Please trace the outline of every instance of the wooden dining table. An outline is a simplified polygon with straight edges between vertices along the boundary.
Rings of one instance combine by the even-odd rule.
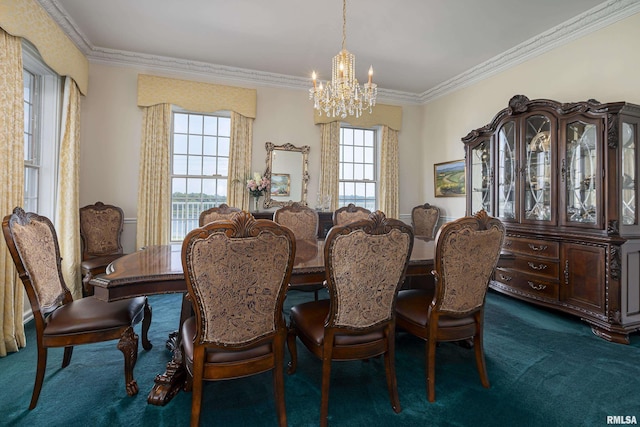
[[[187,289],[181,261],[181,244],[150,246],[114,260],[107,268],[105,274],[95,276],[89,283],[93,286],[95,298],[109,302],[133,297],[172,293],[186,293]],[[309,241],[301,240],[296,242],[296,255],[290,285],[301,286],[322,283],[325,278],[324,255],[324,240]],[[173,358],[167,365],[166,371],[155,378],[155,384],[148,397],[148,403],[161,406],[169,402],[183,386],[186,375],[182,362],[178,340],[179,333],[172,332],[166,345],[173,353]],[[409,277],[429,275],[433,268],[434,250],[434,240],[415,236],[411,257],[405,274]],[[183,298],[180,320],[180,324],[193,313],[188,298]]]

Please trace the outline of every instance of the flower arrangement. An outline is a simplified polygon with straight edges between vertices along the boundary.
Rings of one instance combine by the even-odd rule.
[[[247,180],[247,189],[253,197],[258,198],[264,194],[268,189],[270,185],[270,180],[256,172],[254,172],[253,177]]]

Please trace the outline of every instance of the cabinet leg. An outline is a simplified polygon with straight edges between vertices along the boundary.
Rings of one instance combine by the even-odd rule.
[[[629,335],[630,334],[621,332],[621,333],[609,331],[603,329],[593,325],[591,327],[593,333],[597,336],[608,341],[621,344],[630,344]]]

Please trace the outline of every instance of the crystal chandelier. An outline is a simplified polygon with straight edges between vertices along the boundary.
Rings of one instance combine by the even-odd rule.
[[[314,108],[319,111],[321,116],[323,112],[329,117],[338,117],[345,118],[349,115],[361,116],[363,110],[369,109],[370,114],[376,102],[377,90],[377,85],[372,82],[373,68],[369,67],[368,82],[361,87],[355,77],[355,56],[346,50],[346,0],[343,0],[343,26],[342,49],[333,59],[332,66],[332,82],[326,81],[326,87],[316,81],[317,76],[314,70],[312,76],[313,86],[309,91],[309,99],[313,100]]]

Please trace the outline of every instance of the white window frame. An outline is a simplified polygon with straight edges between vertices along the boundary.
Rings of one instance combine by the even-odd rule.
[[[381,129],[378,127],[367,128],[359,126],[354,126],[346,124],[341,124],[340,128],[339,157],[339,186],[338,207],[347,206],[350,202],[358,206],[364,207],[372,211],[377,210],[379,202],[380,150]],[[353,179],[345,179],[343,174],[345,163],[361,164],[363,168],[365,164],[371,164],[368,162],[358,162],[357,159],[347,162],[343,162],[343,157],[346,148],[343,144],[343,139],[345,130],[353,130],[355,135],[358,130],[363,132],[362,138],[364,142],[364,132],[373,132],[373,177],[366,179],[358,179],[354,177]],[[361,199],[354,197],[347,198],[344,192],[344,184],[353,182],[355,186],[374,187],[373,193],[374,199],[373,203],[369,200]],[[365,189],[366,198],[370,197]]]
[[[60,128],[62,96],[61,77],[46,65],[33,45],[24,40],[22,45],[23,53],[23,69],[36,76],[34,107],[31,118],[25,117],[25,120],[31,120],[34,146],[33,162],[25,163],[25,167],[36,167],[38,171],[37,194],[28,194],[25,188],[25,204],[27,197],[36,197],[36,212],[55,221],[55,211],[57,187]]]
[[[175,201],[173,196],[174,192],[174,179],[201,179],[201,189],[203,179],[216,179],[216,185],[220,181],[225,181],[225,188],[229,183],[227,162],[227,175],[221,174],[206,175],[202,174],[190,174],[187,166],[186,173],[175,173],[174,162],[174,156],[202,157],[201,162],[205,157],[217,159],[223,157],[229,158],[231,145],[230,112],[203,113],[188,111],[173,107],[172,113],[170,165],[171,194],[170,207],[170,222],[169,226],[171,242],[181,242],[188,232],[198,226],[200,212],[227,202],[227,193],[226,189],[223,196],[213,202],[185,200],[186,202]],[[188,142],[190,134],[203,137],[229,138],[229,153],[225,156],[218,156],[217,150],[215,155],[200,153],[191,153],[189,148],[187,153],[175,153],[175,134],[186,135]],[[202,133],[191,133],[188,129],[187,133],[176,132],[174,119],[176,114],[204,117],[224,118],[229,120],[229,135],[210,134],[205,134],[203,128]],[[180,209],[179,204],[186,205]]]

